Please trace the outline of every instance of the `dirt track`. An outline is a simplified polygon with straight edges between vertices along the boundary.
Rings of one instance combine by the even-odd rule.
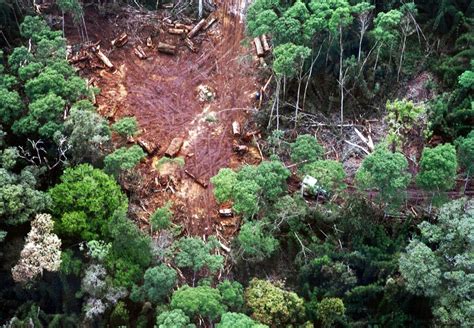
[[[184,169],[209,185],[209,179],[223,167],[235,167],[246,162],[255,163],[258,159],[253,148],[248,156],[241,157],[232,152],[233,135],[231,125],[234,120],[245,123],[246,111],[254,106],[254,94],[259,88],[252,59],[253,48],[241,45],[244,35],[243,26],[238,16],[229,14],[225,6],[215,12],[218,22],[194,38],[198,51],[194,53],[187,49],[179,36],[168,34],[162,25],[163,11],[153,14],[128,11],[106,19],[89,15],[88,27],[91,41],[101,40],[101,48],[108,56],[116,69],[83,70],[83,76],[96,78],[96,84],[102,91],[97,97],[99,112],[113,121],[125,116],[136,116],[141,130],[140,137],[161,146],[153,158],[149,157],[139,168],[143,177],[142,184],[127,187],[131,192],[133,214],[145,228],[150,213],[170,199],[174,202],[175,220],[182,224],[187,232],[194,235],[204,235],[215,234],[215,229],[221,225],[217,215],[217,207],[212,192],[212,187],[204,188],[184,173]],[[185,159],[184,168],[174,164],[166,164],[157,169],[155,164],[163,155],[170,141],[176,137],[184,138],[184,145],[179,155]],[[155,45],[160,41],[178,45],[178,53],[175,57],[158,53],[156,49],[145,47],[145,39],[150,35]],[[129,42],[122,48],[112,49],[109,42],[124,30],[131,36]],[[212,101],[199,101],[197,87],[204,84],[216,92]],[[133,45],[142,45],[150,58],[141,60],[133,54]],[[231,226],[224,233],[230,233],[236,226]],[[73,44],[74,38],[70,37],[69,41]]]

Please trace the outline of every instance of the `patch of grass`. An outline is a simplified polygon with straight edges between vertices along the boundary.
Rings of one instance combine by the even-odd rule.
[[[162,165],[166,164],[167,163],[174,163],[178,165],[179,167],[183,167],[185,164],[185,159],[182,157],[170,158],[165,156],[163,157],[157,161],[156,166],[155,164],[156,169],[160,169]]]

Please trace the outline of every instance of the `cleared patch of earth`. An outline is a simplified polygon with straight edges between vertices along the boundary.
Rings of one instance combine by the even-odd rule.
[[[234,139],[232,132],[232,122],[237,121],[244,125],[248,111],[256,105],[254,95],[261,85],[257,80],[252,45],[244,45],[244,28],[239,16],[230,14],[224,5],[213,14],[218,20],[208,30],[200,32],[193,40],[198,48],[198,52],[191,52],[185,45],[181,36],[169,34],[162,20],[167,13],[161,11],[154,13],[129,10],[104,18],[91,11],[87,23],[91,42],[101,41],[101,49],[114,64],[114,69],[93,69],[89,67],[81,69],[81,75],[94,80],[94,85],[100,88],[101,92],[96,98],[99,112],[113,122],[125,116],[134,116],[138,120],[141,132],[139,137],[160,146],[159,150],[139,165],[138,170],[141,174],[140,182],[125,184],[131,196],[131,213],[145,229],[150,215],[158,207],[171,200],[175,214],[174,220],[180,223],[187,233],[194,235],[208,235],[218,233],[229,234],[235,230],[230,223],[227,228],[222,224],[209,180],[223,167],[235,167],[245,163],[256,164],[260,159],[258,152],[250,143],[250,151],[241,157],[232,151]],[[185,140],[178,156],[184,158],[184,166],[174,162],[163,163],[158,169],[155,165],[163,156],[170,142],[177,136]],[[155,47],[149,48],[145,42],[150,36],[155,46],[160,42],[176,45],[178,49],[177,55],[173,56],[159,53]],[[109,42],[123,32],[129,33],[129,42],[121,48],[112,48]],[[216,95],[204,100],[199,97],[199,86],[207,86]],[[145,61],[135,56],[133,50],[136,45],[141,45],[148,56]],[[65,33],[70,43],[75,43],[72,24]],[[204,189],[187,172],[208,186]]]

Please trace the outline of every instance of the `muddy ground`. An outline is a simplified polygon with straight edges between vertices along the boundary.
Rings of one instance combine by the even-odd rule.
[[[154,13],[128,8],[117,13],[100,15],[95,8],[89,8],[86,15],[89,38],[92,43],[100,42],[100,49],[114,65],[113,69],[104,68],[98,60],[77,64],[81,74],[101,90],[96,99],[98,111],[112,123],[125,116],[135,116],[139,123],[140,133],[136,140],[140,139],[158,145],[159,149],[139,165],[140,178],[125,179],[123,184],[131,199],[130,213],[144,229],[148,229],[148,219],[155,209],[169,201],[173,201],[174,221],[182,225],[185,233],[202,236],[213,234],[231,236],[238,227],[238,218],[226,219],[220,218],[209,180],[223,167],[237,167],[246,163],[257,164],[261,159],[253,139],[247,142],[250,151],[242,155],[232,151],[233,143],[245,143],[232,133],[232,122],[238,121],[243,127],[250,112],[256,108],[255,92],[262,86],[256,75],[257,62],[253,56],[253,47],[244,43],[244,28],[239,15],[230,14],[229,6],[223,6],[212,14],[218,21],[192,39],[198,50],[193,52],[186,47],[182,36],[169,34],[164,18],[169,17],[169,11],[163,10]],[[184,143],[178,156],[184,159],[185,164],[181,167],[176,161],[158,164],[172,139],[177,137],[184,138]],[[159,53],[156,48],[158,41],[176,45],[178,50],[175,56]],[[66,37],[72,46],[80,41],[73,25],[70,21],[66,28]],[[129,36],[128,43],[119,48],[112,47],[110,41],[125,31]],[[133,52],[136,45],[141,45],[149,58],[140,60]],[[206,86],[213,96],[203,98],[199,86]],[[125,142],[114,136],[115,146],[123,146]],[[195,21],[183,18],[181,23],[195,25]],[[149,36],[154,46],[147,48],[146,41]],[[190,172],[200,183],[185,173]]]

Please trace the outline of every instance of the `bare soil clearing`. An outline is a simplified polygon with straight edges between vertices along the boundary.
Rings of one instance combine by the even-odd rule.
[[[242,46],[244,28],[238,15],[231,15],[224,5],[212,15],[218,20],[209,29],[199,32],[192,40],[198,51],[193,52],[187,47],[182,36],[168,33],[168,28],[163,21],[166,12],[149,13],[131,9],[105,18],[92,11],[88,15],[89,37],[93,43],[101,40],[100,49],[114,65],[114,69],[93,67],[93,65],[82,66],[81,74],[94,81],[94,85],[100,88],[102,92],[96,97],[99,113],[113,121],[125,116],[135,116],[140,124],[140,139],[160,146],[154,157],[148,157],[138,168],[143,178],[137,182],[124,184],[131,197],[131,213],[144,228],[151,212],[171,199],[174,204],[175,220],[182,224],[187,233],[195,235],[208,235],[217,233],[216,229],[227,235],[233,233],[237,218],[227,227],[221,224],[209,179],[223,167],[236,167],[246,163],[256,164],[261,159],[251,144],[250,151],[243,155],[236,154],[232,149],[234,138],[231,125],[235,121],[245,123],[248,110],[255,106],[255,92],[260,88],[255,71],[252,46]],[[173,138],[182,138],[184,142],[177,156],[184,158],[184,166],[168,162],[157,169],[156,164],[163,156]],[[177,46],[176,56],[159,53],[155,47],[160,41]],[[124,32],[128,34],[128,42],[122,47],[113,48],[110,42]],[[200,92],[202,85],[213,92],[213,96],[202,100]],[[65,33],[72,45],[76,40],[73,27],[69,26]],[[139,44],[148,57],[143,60],[134,54],[134,50]],[[151,40],[153,47],[147,47]]]

